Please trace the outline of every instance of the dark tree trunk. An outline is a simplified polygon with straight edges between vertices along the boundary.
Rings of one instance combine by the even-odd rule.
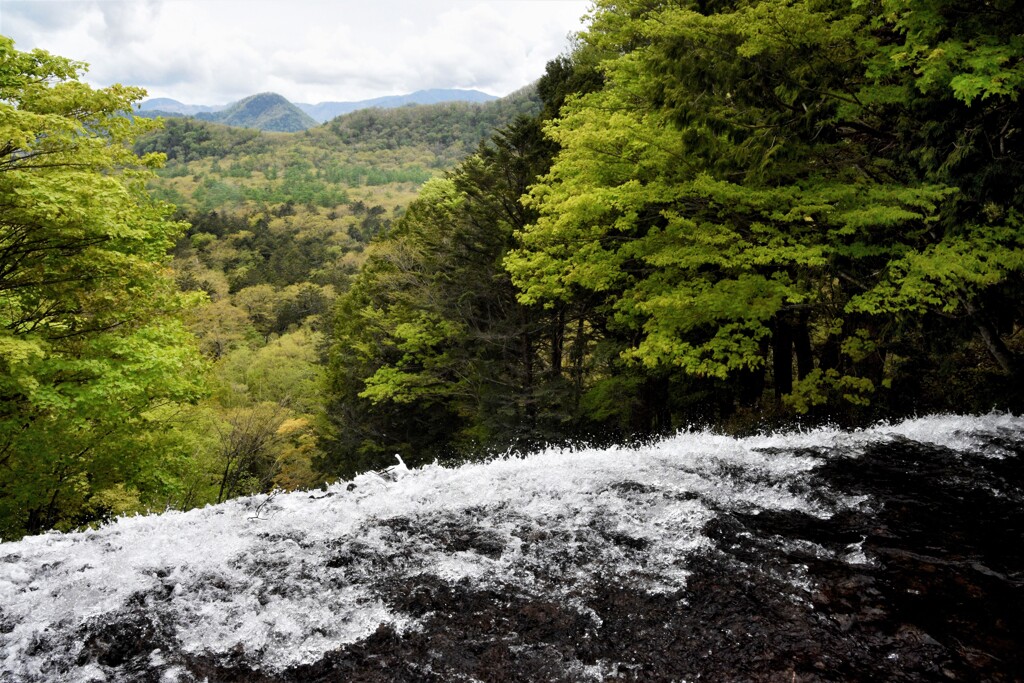
[[[807,319],[809,316],[805,313],[800,316],[799,322],[793,331],[794,350],[796,355],[797,375],[799,379],[804,379],[814,370],[813,355],[809,332]]]
[[[552,331],[551,342],[550,375],[552,380],[560,379],[562,374],[562,364],[565,326],[564,319],[564,309],[559,309],[555,319]]]
[[[962,296],[961,301],[975,326],[988,352],[1006,375],[1010,376],[1016,372],[1017,364],[1015,356],[1004,344],[996,329],[973,303],[966,296]]]
[[[790,324],[780,315],[774,320],[772,343],[773,369],[775,396],[779,398],[792,392],[793,386],[793,334]]]
[[[532,336],[529,330],[530,321],[528,316],[525,316],[524,331],[521,335],[521,347],[523,382],[523,395],[525,403],[524,407],[526,422],[532,428],[535,422],[537,408],[536,406],[534,380],[533,355],[533,343]]]
[[[671,428],[671,412],[669,408],[669,381],[665,378],[647,378],[640,387],[638,398],[638,405],[632,416],[632,433],[638,435],[655,435],[667,433]]]
[[[742,370],[738,373],[739,389],[739,397],[740,405],[746,407],[753,406],[761,397],[764,391],[766,380],[766,374],[764,366],[754,369],[746,369]]]
[[[572,406],[574,410],[578,408],[583,389],[584,379],[584,364],[586,352],[585,317],[581,313],[577,322],[576,332],[572,347],[571,354],[572,368],[571,368],[573,387]]]

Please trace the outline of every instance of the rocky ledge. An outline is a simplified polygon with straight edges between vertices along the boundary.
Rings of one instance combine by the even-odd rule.
[[[939,418],[856,434],[829,432],[739,440],[687,433],[645,449],[548,453],[478,465],[364,476],[321,493],[251,500],[189,514],[130,519],[88,534],[54,535],[0,546],[0,668],[2,681],[256,682],[261,681],[1024,681],[1024,425],[1011,417]]]

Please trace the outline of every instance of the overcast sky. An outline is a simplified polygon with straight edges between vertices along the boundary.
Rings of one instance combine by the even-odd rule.
[[[546,62],[567,50],[569,34],[579,31],[591,0],[151,0],[0,0],[0,34],[14,38],[17,50],[41,49],[90,64],[86,80],[98,87],[117,82],[146,87],[150,97],[169,97],[192,104],[224,104],[258,92],[274,91],[295,102],[351,101],[430,88],[475,88],[501,97],[541,77]]]

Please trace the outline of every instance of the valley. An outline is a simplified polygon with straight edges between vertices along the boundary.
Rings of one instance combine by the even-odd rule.
[[[498,100],[361,108],[318,125],[301,108],[268,91],[215,111],[158,100],[187,114],[157,121],[137,114],[143,90],[125,85],[96,90],[77,80],[84,65],[42,53],[20,53],[9,44],[8,146],[4,149],[0,289],[4,372],[0,382],[0,535],[13,538],[50,529],[68,530],[154,509],[186,509],[251,494],[310,487],[390,466],[397,452],[411,467],[484,459],[559,444],[641,444],[697,423],[737,434],[825,423],[854,427],[913,414],[1022,409],[1022,300],[1021,112],[1013,106],[1019,48],[1000,23],[948,27],[997,45],[939,86],[891,57],[897,48],[921,55],[919,20],[944,25],[945,18],[912,12],[867,21],[858,12],[768,1],[698,15],[665,5],[643,20],[602,2],[568,53],[549,61],[534,85]],[[764,37],[792,20],[800,39],[777,41]],[[849,53],[840,70],[828,58],[837,44]],[[988,137],[966,139],[957,131],[987,131]]]
[[[158,19],[214,17],[230,3],[95,3],[58,19],[20,2],[4,9],[31,47],[0,37],[0,682],[372,681],[1022,681],[1024,431],[1024,16],[1007,2],[762,0],[704,3],[597,0],[569,40],[544,21],[566,2],[454,3],[443,12],[408,2],[399,21],[365,21],[376,6],[288,5],[313,30],[226,32],[256,17],[222,14],[217,40],[188,53]],[[142,86],[93,84],[85,63],[38,48],[71,28],[125,54],[92,53],[163,92],[199,93],[198,102],[258,92],[224,107],[145,99]],[[360,102],[294,103],[275,93],[392,92],[410,83],[516,84],[525,45],[534,57],[568,43],[529,86],[497,100],[471,91],[427,91]],[[486,52],[465,48],[464,37],[494,36]]]

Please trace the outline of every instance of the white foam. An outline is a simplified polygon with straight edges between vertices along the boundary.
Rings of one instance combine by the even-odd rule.
[[[399,631],[417,626],[408,616],[392,611],[373,588],[382,576],[405,577],[426,574],[476,585],[515,585],[524,593],[548,592],[575,601],[605,581],[627,581],[641,591],[672,591],[686,585],[688,558],[710,547],[701,530],[720,510],[800,510],[822,518],[864,499],[813,495],[802,483],[806,473],[822,463],[825,450],[853,453],[871,443],[900,437],[957,448],[980,448],[986,435],[1024,432],[1024,418],[996,414],[980,417],[937,416],[850,432],[829,428],[737,439],[705,431],[687,431],[656,444],[635,449],[547,449],[523,458],[506,458],[449,469],[435,465],[401,472],[393,481],[370,473],[331,487],[326,496],[297,493],[276,496],[254,520],[263,495],[203,509],[127,518],[90,532],[39,536],[0,545],[0,619],[14,628],[0,635],[0,669],[25,680],[103,680],[104,670],[94,664],[61,678],[46,667],[54,652],[32,645],[65,632],[62,657],[73,663],[82,646],[73,633],[87,621],[131,609],[129,600],[137,593],[172,624],[175,636],[185,652],[224,653],[240,648],[268,672],[315,661],[328,650],[363,639],[384,623]],[[503,548],[500,554],[453,546],[427,532],[447,526],[481,533]],[[176,680],[181,669],[163,652],[164,680]],[[867,561],[855,546],[847,554],[850,562]],[[351,561],[335,561],[347,552]]]

